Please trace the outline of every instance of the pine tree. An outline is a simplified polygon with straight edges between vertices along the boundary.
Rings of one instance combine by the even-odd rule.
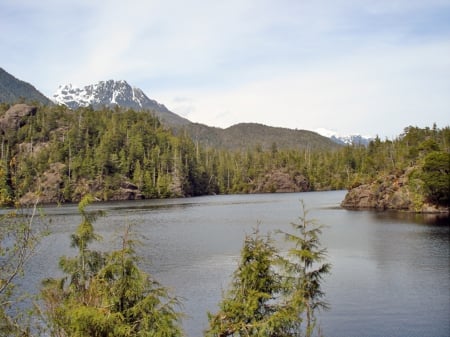
[[[422,173],[421,177],[424,183],[427,198],[436,204],[444,206],[450,207],[450,153],[435,151],[428,154],[424,159],[424,163],[422,169]]]
[[[116,322],[111,336],[152,336],[171,337],[182,336],[182,331],[179,325],[181,315],[175,309],[179,304],[177,298],[170,296],[167,289],[162,286],[149,275],[139,269],[137,264],[138,260],[134,249],[135,241],[131,239],[130,225],[126,227],[125,234],[121,238],[121,248],[109,254],[105,264],[93,281],[97,292],[102,293],[102,308],[106,309],[109,316],[117,316],[121,319]]]
[[[323,225],[318,224],[315,220],[307,219],[308,213],[302,200],[301,202],[302,214],[299,218],[299,223],[291,223],[295,233],[284,233],[286,241],[295,245],[288,251],[288,257],[285,262],[287,281],[286,288],[288,305],[297,312],[299,322],[305,323],[304,330],[304,335],[308,337],[312,336],[317,327],[317,321],[315,313],[319,310],[324,310],[328,308],[328,304],[323,299],[325,294],[322,289],[321,282],[324,276],[330,272],[331,264],[325,262],[327,250],[321,247],[319,235],[322,233]]]
[[[10,178],[8,170],[8,165],[6,160],[0,159],[0,206],[9,205],[13,204],[13,195],[12,190],[10,184]]]
[[[277,251],[273,245],[270,237],[262,237],[256,229],[252,236],[246,236],[241,253],[241,259],[238,267],[234,274],[230,289],[221,302],[219,312],[214,315],[209,314],[209,328],[204,335],[208,337],[220,337],[231,336],[235,337],[250,336],[294,336],[292,333],[296,318],[289,309],[277,300],[282,284],[280,276],[274,269],[274,265],[277,258]]]
[[[148,275],[139,269],[128,226],[122,238],[122,244],[119,250],[109,253],[104,253],[89,250],[89,244],[101,238],[94,232],[92,222],[98,214],[86,211],[85,207],[92,201],[92,197],[86,197],[79,203],[79,209],[82,216],[82,222],[72,236],[72,246],[78,249],[78,255],[74,257],[63,257],[60,261],[60,266],[66,277],[59,279],[51,279],[44,281],[42,296],[46,306],[45,310],[51,335],[57,337],[114,337],[133,336],[148,337],[152,336],[169,337],[175,337],[183,335],[179,326],[180,314],[174,309],[178,303],[177,299],[169,295],[167,289],[161,286]]]
[[[46,279],[43,283],[44,287],[41,292],[45,305],[45,311],[51,332],[53,336],[89,336],[83,332],[87,327],[86,323],[79,324],[83,321],[87,322],[94,319],[95,315],[91,304],[97,300],[96,295],[90,292],[91,281],[104,264],[104,258],[103,254],[97,251],[93,251],[89,249],[89,244],[94,241],[98,241],[102,238],[94,232],[93,223],[98,215],[98,212],[89,212],[85,209],[93,200],[92,196],[88,195],[79,202],[79,210],[82,220],[75,232],[71,236],[71,246],[78,249],[78,254],[74,257],[61,257],[59,264],[60,268],[66,276],[60,279]],[[96,322],[95,326],[99,326],[101,322]]]

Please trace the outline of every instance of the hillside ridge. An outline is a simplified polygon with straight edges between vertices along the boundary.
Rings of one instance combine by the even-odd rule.
[[[0,103],[6,103],[11,104],[23,101],[30,103],[40,103],[46,105],[52,104],[52,101],[44,95],[39,91],[32,85],[15,77],[2,68],[0,66]]]

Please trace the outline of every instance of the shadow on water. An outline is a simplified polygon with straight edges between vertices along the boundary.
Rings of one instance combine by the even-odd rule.
[[[111,201],[105,202],[101,201],[93,203],[88,206],[88,210],[93,211],[103,211],[109,214],[114,213],[143,212],[180,211],[184,209],[195,207],[222,206],[265,204],[269,204],[280,203],[279,198],[268,199],[265,193],[260,195],[236,195],[204,196],[184,198],[152,199],[117,201]],[[51,204],[43,205],[38,207],[44,214],[51,215],[68,216],[79,215],[78,203],[69,203],[67,204]],[[7,208],[0,212],[7,213]]]
[[[375,211],[372,213],[375,220],[400,223],[401,222],[413,223],[425,225],[440,226],[450,226],[450,214],[434,213],[418,213],[395,211]]]

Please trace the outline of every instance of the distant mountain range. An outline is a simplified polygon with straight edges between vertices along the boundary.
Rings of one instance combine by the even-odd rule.
[[[166,125],[178,133],[186,133],[196,142],[209,147],[225,148],[231,150],[249,148],[259,146],[263,149],[297,149],[334,148],[340,145],[347,144],[350,140],[310,131],[273,127],[255,123],[241,123],[225,129],[210,127],[206,125],[192,122],[172,112],[163,105],[147,97],[142,90],[131,86],[125,81],[107,80],[80,88],[76,87],[71,84],[60,86],[52,97],[54,103],[65,105],[71,109],[90,106],[96,109],[115,106],[137,110],[147,110],[153,113]],[[23,100],[27,102],[35,101],[45,104],[52,104],[52,101],[43,95],[34,87],[30,84],[19,80],[0,68],[0,102],[11,103]],[[366,140],[359,136],[352,136],[351,141],[358,144],[366,144]]]
[[[330,139],[338,144],[345,145],[360,145],[367,146],[374,138],[375,137],[367,136],[363,136],[358,134],[348,135],[341,135],[334,131],[322,128],[320,128],[315,130],[317,133]]]
[[[0,103],[8,103],[10,104],[19,102],[40,103],[45,105],[52,104],[52,101],[45,96],[40,92],[32,85],[16,78],[12,75],[7,72],[2,68],[0,68]]]

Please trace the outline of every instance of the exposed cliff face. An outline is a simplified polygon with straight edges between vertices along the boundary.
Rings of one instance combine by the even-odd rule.
[[[378,180],[369,184],[361,185],[350,190],[341,204],[342,207],[349,209],[364,209],[387,210],[398,210],[411,212],[434,213],[447,213],[449,209],[430,204],[424,201],[420,195],[415,194],[409,184],[408,172],[402,174],[385,176],[383,180]]]

